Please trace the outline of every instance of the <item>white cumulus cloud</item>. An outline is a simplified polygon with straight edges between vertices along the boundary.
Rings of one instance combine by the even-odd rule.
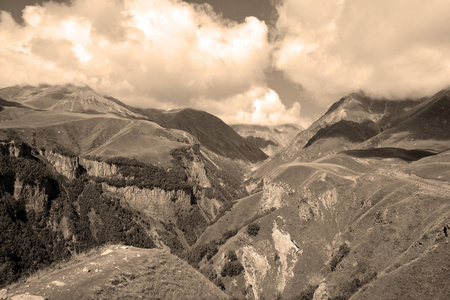
[[[199,108],[198,99],[206,97],[212,101],[218,101],[243,93],[253,86],[264,85],[264,72],[269,62],[271,47],[267,40],[268,29],[265,23],[253,17],[248,17],[241,23],[225,20],[216,15],[208,5],[194,5],[178,0],[73,0],[70,5],[47,2],[42,5],[28,6],[23,11],[24,26],[16,24],[9,13],[2,11],[0,17],[0,62],[2,69],[0,76],[0,86],[47,83],[51,84],[72,83],[87,84],[101,93],[114,96],[131,104],[141,106],[155,106],[159,104],[168,107],[191,106]]]
[[[353,91],[363,90],[371,95],[396,98],[407,97],[418,97],[430,95],[449,84],[450,72],[450,28],[448,20],[450,13],[450,2],[446,0],[423,1],[419,0],[300,0],[285,0],[278,7],[279,19],[276,27],[283,36],[279,41],[274,56],[274,63],[278,69],[282,70],[293,80],[302,85],[314,95],[317,100],[326,105]]]
[[[231,109],[229,114],[217,112],[226,122],[233,124],[254,124],[263,125],[294,124],[309,125],[310,121],[300,117],[301,106],[299,102],[294,102],[291,108],[288,109],[282,102],[278,94],[273,90],[269,88],[258,87],[254,87],[244,93],[227,100],[235,109]],[[215,110],[212,106],[211,111]],[[237,109],[238,113],[234,113]]]

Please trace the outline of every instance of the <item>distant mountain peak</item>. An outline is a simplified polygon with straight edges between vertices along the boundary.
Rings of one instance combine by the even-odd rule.
[[[138,115],[118,101],[113,101],[100,95],[87,85],[76,85],[72,84],[58,85],[50,85],[42,84],[38,86],[16,86],[0,89],[0,97],[5,99],[23,104],[35,109],[44,110],[52,110],[87,113],[97,113],[102,114],[111,113],[128,117],[138,117]]]
[[[300,125],[296,124],[267,125],[241,124],[236,124],[231,126],[236,132],[257,146],[262,150],[268,155],[271,156],[284,147],[299,133],[304,130]]]

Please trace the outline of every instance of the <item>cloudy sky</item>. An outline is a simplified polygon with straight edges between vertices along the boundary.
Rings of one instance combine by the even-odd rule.
[[[208,111],[231,123],[275,124],[297,122],[305,126],[322,114],[329,105],[348,93],[361,90],[373,96],[390,98],[419,97],[430,95],[450,85],[450,0],[185,0],[63,0],[53,1],[31,0],[0,0],[0,87],[15,85],[47,83],[52,84],[76,83],[89,85],[101,94],[114,96],[131,105],[160,108],[191,107]]]

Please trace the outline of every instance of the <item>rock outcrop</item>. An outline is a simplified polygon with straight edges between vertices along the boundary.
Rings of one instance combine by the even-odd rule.
[[[32,148],[25,144],[21,142],[19,142],[12,140],[13,141],[5,142],[0,142],[0,151],[2,154],[17,157],[23,157],[31,155],[32,151]]]
[[[87,175],[95,177],[100,177],[102,178],[117,175],[119,175],[119,168],[114,164],[109,164],[105,162],[101,161],[92,160],[84,158],[80,158],[80,163],[86,171]]]
[[[103,189],[113,193],[123,199],[135,210],[140,211],[153,218],[168,223],[174,221],[175,217],[177,211],[183,209],[187,210],[191,205],[191,196],[183,191],[166,191],[158,188],[150,189],[144,188],[142,189],[135,186],[117,187],[111,186],[105,183],[102,184]]]
[[[290,188],[288,184],[278,181],[274,181],[268,178],[264,178],[263,195],[260,205],[261,210],[264,211],[269,210],[274,208],[277,209],[283,206],[283,200],[284,196],[290,194],[294,193],[294,189]]]
[[[82,169],[79,162],[79,158],[76,156],[68,157],[70,156],[65,156],[57,152],[51,151],[46,151],[40,150],[40,154],[46,158],[49,163],[51,163],[58,173],[70,179],[73,179],[78,177],[81,175]]]
[[[39,182],[34,185],[27,183],[22,182],[17,179],[14,185],[14,198],[18,201],[20,210],[28,211],[32,210],[36,212],[43,212],[48,208],[49,204],[49,197],[53,191],[51,183],[49,181]]]

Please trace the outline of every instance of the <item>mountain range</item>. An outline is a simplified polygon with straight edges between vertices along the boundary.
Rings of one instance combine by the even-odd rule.
[[[353,93],[334,103],[323,116],[305,129],[296,124],[273,126],[249,125],[228,125],[212,114],[191,109],[163,110],[131,107],[112,97],[101,96],[88,86],[10,86],[0,90],[0,202],[1,208],[0,285],[4,287],[0,297],[14,297],[28,293],[54,299],[126,298],[131,290],[136,298],[145,298],[150,289],[160,297],[173,299],[182,295],[188,299],[447,299],[450,294],[449,279],[450,189],[450,90],[444,90],[428,98],[399,100],[375,99],[361,93]],[[148,281],[159,282],[158,286],[145,287]],[[121,272],[112,271],[112,261]],[[191,289],[200,285],[197,295]],[[88,285],[84,278],[93,278]]]

